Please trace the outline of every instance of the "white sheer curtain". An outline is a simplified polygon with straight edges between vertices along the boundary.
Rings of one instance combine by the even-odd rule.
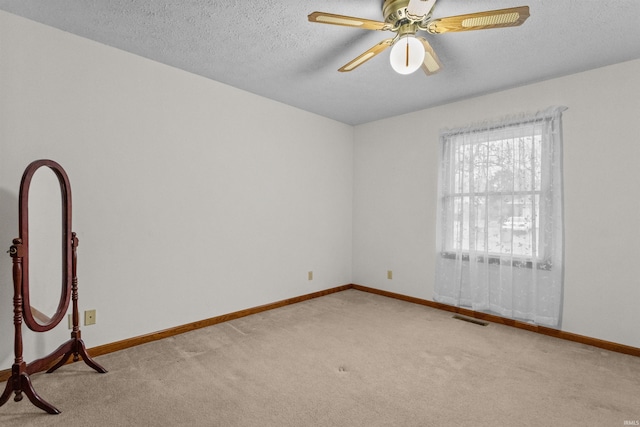
[[[458,129],[442,131],[440,135],[441,150],[439,184],[438,225],[438,251],[434,301],[497,314],[501,316],[553,327],[559,326],[561,318],[563,271],[562,114],[566,107],[553,107],[535,114],[515,116]]]

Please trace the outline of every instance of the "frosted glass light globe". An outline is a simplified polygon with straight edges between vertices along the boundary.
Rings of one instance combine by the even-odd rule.
[[[412,35],[407,35],[399,39],[393,46],[390,53],[390,62],[392,67],[397,73],[406,75],[415,72],[422,65],[425,55],[424,45]]]

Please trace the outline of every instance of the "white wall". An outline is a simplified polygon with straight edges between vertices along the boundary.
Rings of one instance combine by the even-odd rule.
[[[521,112],[534,112],[552,105],[563,105],[569,108],[564,114],[564,151],[566,259],[563,330],[609,341],[640,347],[640,275],[636,258],[640,253],[640,186],[640,96],[640,59],[587,72],[358,126],[355,130],[353,277],[355,283],[431,300],[433,293],[436,250],[435,221],[437,194],[438,130]],[[394,270],[393,280],[386,280],[386,270]],[[437,84],[436,75],[430,84]]]
[[[427,299],[433,298],[438,130],[476,121],[566,104],[565,127],[566,276],[563,330],[639,347],[640,285],[633,260],[640,251],[638,171],[640,120],[639,60],[409,114],[352,128],[224,85],[4,13],[0,11],[0,245],[8,246],[17,233],[17,193],[21,175],[28,162],[43,157],[61,162],[71,178],[74,206],[74,229],[79,235],[80,310],[97,309],[98,325],[82,328],[85,341],[91,347],[351,282]],[[11,259],[5,255],[0,258],[0,369],[10,368],[13,358]],[[25,333],[25,360],[47,354],[69,337],[65,324],[47,334]],[[394,270],[394,280],[385,279],[388,269]],[[307,281],[308,270],[314,270],[314,281]]]
[[[88,348],[255,306],[350,283],[351,273],[353,127],[345,125],[2,12],[0,16],[0,246],[8,247],[17,233],[17,199],[21,175],[28,163],[41,157],[58,161],[68,173],[73,191],[73,228],[79,235],[78,262],[80,310],[97,309],[97,325],[81,328]],[[13,364],[11,259],[3,251],[0,265],[0,370]],[[25,359],[29,361],[49,353],[69,337],[66,322],[47,334],[34,334],[25,329]],[[306,280],[309,271],[314,271],[314,281]],[[57,274],[51,286],[60,287]]]

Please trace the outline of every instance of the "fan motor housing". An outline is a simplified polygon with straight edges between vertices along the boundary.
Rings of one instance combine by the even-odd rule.
[[[410,0],[385,0],[382,7],[382,10],[385,21],[387,23],[397,26],[404,20],[408,20],[407,11],[407,7]]]

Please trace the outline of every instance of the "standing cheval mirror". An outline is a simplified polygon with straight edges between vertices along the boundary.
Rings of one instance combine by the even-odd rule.
[[[0,406],[4,405],[13,392],[15,401],[21,401],[24,393],[34,405],[51,414],[59,414],[59,410],[44,400],[35,392],[30,378],[31,374],[45,370],[51,373],[66,363],[72,355],[75,362],[82,358],[85,363],[102,374],[108,371],[91,359],[86,350],[79,327],[77,264],[78,238],[72,230],[72,209],[71,188],[67,174],[59,164],[51,160],[36,160],[27,167],[22,177],[19,196],[19,237],[14,240],[9,252],[13,260],[14,304],[14,337],[15,361],[12,367],[12,373],[0,398]],[[22,322],[34,332],[43,333],[55,328],[65,317],[72,300],[72,330],[70,339],[49,355],[27,364],[23,359]]]

